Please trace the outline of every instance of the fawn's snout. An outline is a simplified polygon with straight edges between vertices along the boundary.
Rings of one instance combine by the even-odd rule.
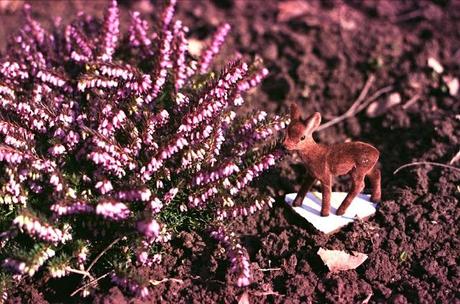
[[[296,143],[295,143],[287,136],[286,136],[283,141],[283,145],[285,149],[291,151],[296,149]]]

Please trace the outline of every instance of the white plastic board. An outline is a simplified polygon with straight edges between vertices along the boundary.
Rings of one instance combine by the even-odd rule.
[[[303,201],[301,207],[292,207],[293,210],[313,225],[318,230],[324,233],[328,234],[338,230],[344,226],[352,222],[357,218],[366,218],[372,215],[376,212],[376,204],[370,202],[370,195],[366,194],[359,194],[350,205],[343,216],[336,216],[336,211],[346,196],[347,192],[332,192],[331,197],[331,207],[329,216],[322,218],[320,214],[322,197],[321,193],[317,192],[309,192]],[[295,193],[286,194],[285,202],[291,206],[297,194]]]

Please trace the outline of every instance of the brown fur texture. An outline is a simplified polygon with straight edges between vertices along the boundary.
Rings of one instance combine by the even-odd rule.
[[[307,170],[308,175],[294,201],[292,206],[300,206],[305,196],[317,179],[322,183],[322,201],[321,216],[328,216],[330,211],[331,186],[333,177],[346,174],[350,174],[352,178],[352,188],[336,212],[337,215],[343,215],[355,197],[363,190],[365,185],[364,180],[366,176],[369,178],[372,190],[371,199],[374,202],[379,202],[381,198],[381,181],[380,170],[376,166],[380,153],[376,148],[366,143],[360,142],[351,142],[336,144],[328,146],[316,143],[311,135],[319,126],[321,122],[321,117],[320,113],[316,112],[306,120],[302,119],[298,106],[295,104],[291,104],[291,122],[287,129],[286,135],[283,145],[288,150],[298,152]]]

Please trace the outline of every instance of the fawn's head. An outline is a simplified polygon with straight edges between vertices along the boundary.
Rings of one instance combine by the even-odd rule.
[[[312,115],[306,120],[302,119],[299,108],[296,104],[291,104],[291,121],[287,129],[285,138],[283,143],[284,147],[288,150],[303,150],[305,147],[313,142],[312,134],[319,126],[321,122],[321,116],[319,112],[317,112]]]

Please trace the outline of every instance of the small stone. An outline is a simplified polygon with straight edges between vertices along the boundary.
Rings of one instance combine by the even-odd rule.
[[[432,57],[431,56],[428,60],[428,66],[432,68],[435,72],[439,74],[443,73],[444,69],[442,65],[435,59]]]
[[[443,77],[443,80],[447,87],[450,95],[452,96],[456,96],[459,90],[460,84],[458,78],[453,77],[448,75],[447,75]]]
[[[380,100],[381,101],[375,101],[369,105],[366,111],[367,116],[371,117],[371,118],[379,116],[383,114],[389,110],[392,107],[396,105],[401,103],[401,97],[399,93],[395,92],[388,96],[388,98]]]
[[[198,57],[201,55],[204,45],[203,41],[201,41],[197,39],[192,38],[188,40],[188,52],[193,56]]]

